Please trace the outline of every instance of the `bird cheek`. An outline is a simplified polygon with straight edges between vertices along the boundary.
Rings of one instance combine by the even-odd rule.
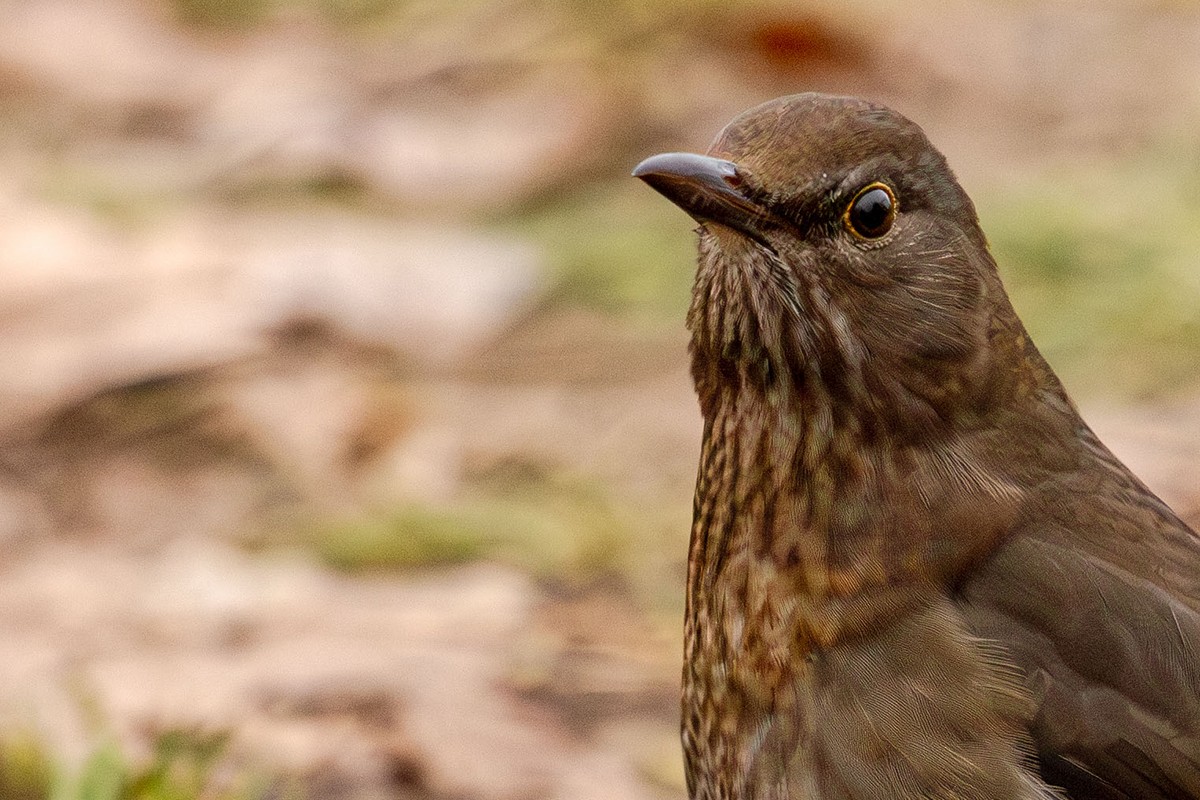
[[[885,254],[877,251],[865,253],[851,248],[840,260],[841,264],[840,275],[860,287],[871,289],[880,289],[894,284],[894,280],[889,270],[889,263]]]

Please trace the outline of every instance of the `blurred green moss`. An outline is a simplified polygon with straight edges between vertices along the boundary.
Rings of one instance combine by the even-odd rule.
[[[218,27],[249,25],[261,21],[274,3],[269,0],[173,0],[173,4],[181,19],[188,24]]]
[[[683,213],[639,182],[629,178],[620,182],[590,186],[560,200],[530,212],[513,222],[514,227],[540,244],[547,255],[551,276],[551,304],[574,305],[627,317],[681,324],[689,301],[694,272],[695,250],[694,224]]]
[[[341,520],[317,526],[310,536],[310,541],[323,561],[340,570],[358,572],[453,564],[481,558],[487,551],[493,536],[489,522],[463,510],[409,506],[385,513],[352,520]]]
[[[0,735],[0,797],[4,800],[260,800],[269,796],[266,782],[250,777],[232,781],[217,777],[221,771],[217,763],[225,751],[227,736],[223,733],[200,733],[189,730],[170,730],[162,733],[156,740],[152,758],[147,763],[139,765],[126,758],[113,743],[98,747],[78,770],[72,773],[61,766],[37,737],[27,734]],[[298,798],[302,796],[294,793],[286,796]]]
[[[732,4],[718,0],[658,0],[648,3],[637,0],[619,0],[601,5],[580,0],[540,0],[534,3],[487,0],[169,0],[180,19],[189,24],[213,28],[235,28],[251,26],[268,20],[275,14],[301,11],[340,26],[362,27],[398,25],[410,28],[414,21],[427,22],[482,11],[486,13],[519,14],[531,9],[540,17],[558,13],[575,32],[607,40],[622,41],[647,29],[661,28],[673,21],[677,27],[699,13],[712,10],[728,12],[729,8],[754,9],[756,2],[743,0]]]
[[[629,526],[607,494],[595,483],[581,479],[556,477],[519,484],[476,486],[465,498],[445,505],[414,504],[357,519],[337,521],[314,527],[308,540],[321,559],[333,567],[350,572],[415,569],[482,560],[513,564],[542,577],[579,578],[623,572],[630,553]]]
[[[52,761],[37,738],[27,733],[14,733],[0,736],[0,798],[7,800],[48,800],[52,789],[55,771]]]
[[[313,12],[332,22],[351,25],[369,23],[388,14],[399,5],[395,0],[170,0],[181,20],[188,24],[204,27],[219,28],[235,28],[251,26],[264,21],[274,13],[296,9]]]

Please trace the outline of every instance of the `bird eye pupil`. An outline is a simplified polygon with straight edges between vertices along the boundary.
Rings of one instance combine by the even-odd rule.
[[[865,188],[856,195],[846,212],[846,222],[851,231],[862,238],[872,239],[881,237],[890,230],[895,219],[896,205],[892,191],[882,184],[876,183]]]

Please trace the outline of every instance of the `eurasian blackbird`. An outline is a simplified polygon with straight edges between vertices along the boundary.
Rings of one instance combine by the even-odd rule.
[[[969,197],[917,125],[887,108],[856,99],[803,94],[770,101],[735,118],[705,155],[670,153],[648,158],[633,173],[699,220],[699,262],[688,320],[693,375],[704,424],[688,562],[682,731],[688,790],[694,800],[871,799],[1200,798],[1200,538],[1115,458],[1088,428],[1011,308]]]

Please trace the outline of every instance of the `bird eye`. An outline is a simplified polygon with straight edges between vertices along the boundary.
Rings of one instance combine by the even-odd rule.
[[[896,199],[891,189],[883,183],[876,182],[868,185],[859,191],[848,206],[843,216],[844,225],[855,235],[864,239],[876,239],[886,234],[891,228],[895,219],[897,208]]]

